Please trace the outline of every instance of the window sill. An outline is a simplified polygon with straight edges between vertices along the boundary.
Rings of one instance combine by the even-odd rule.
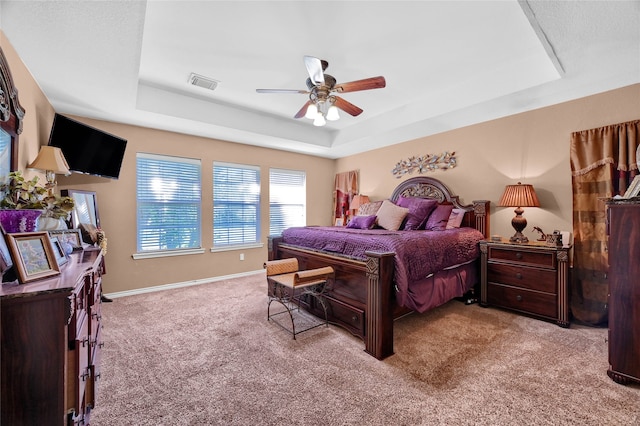
[[[200,254],[204,253],[205,249],[199,248],[197,249],[173,250],[164,251],[148,252],[134,253],[131,257],[135,260],[154,258],[167,257],[187,255]]]
[[[264,243],[260,242],[258,243],[246,244],[229,246],[221,247],[217,247],[219,248],[214,247],[209,250],[212,252],[219,252],[239,250],[243,250],[257,248],[262,248],[264,247]]]

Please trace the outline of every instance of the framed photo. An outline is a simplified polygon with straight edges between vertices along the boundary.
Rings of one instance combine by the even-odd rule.
[[[60,267],[68,262],[69,259],[62,245],[56,236],[55,238],[50,238],[55,258],[58,265]]]
[[[637,175],[632,182],[625,193],[623,197],[624,198],[630,198],[637,197],[640,193],[640,175]]]
[[[19,281],[24,283],[61,274],[60,269],[56,260],[51,243],[48,232],[43,231],[41,232],[11,233],[7,235],[7,244],[11,253],[14,265]]]
[[[74,251],[83,250],[82,243],[82,237],[80,229],[68,229],[66,230],[52,230],[48,231],[51,238],[57,238],[63,247],[67,244],[71,245]]]
[[[336,218],[334,224],[334,226],[344,226],[344,223],[343,218]]]
[[[3,228],[0,231],[0,276],[14,265],[6,241],[6,235]]]

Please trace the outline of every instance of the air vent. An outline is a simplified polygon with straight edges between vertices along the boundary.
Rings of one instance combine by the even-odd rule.
[[[210,90],[215,90],[219,82],[219,81],[206,77],[193,73],[191,73],[189,79],[189,83],[195,86],[203,88]]]

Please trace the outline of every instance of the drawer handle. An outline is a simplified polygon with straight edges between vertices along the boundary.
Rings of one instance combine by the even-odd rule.
[[[516,278],[521,279],[523,278],[521,277],[523,277],[521,273],[517,272],[519,273],[516,273]]]
[[[352,321],[355,323],[359,322],[358,321],[358,317],[355,315],[352,316]]]
[[[521,295],[517,295],[516,298],[516,300],[520,302],[523,299]]]
[[[517,252],[515,256],[517,259],[521,259],[522,257],[522,253],[518,252]]]

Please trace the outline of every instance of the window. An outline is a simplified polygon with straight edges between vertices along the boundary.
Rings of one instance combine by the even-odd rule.
[[[284,229],[295,226],[306,226],[306,173],[302,171],[297,171],[277,169],[270,169],[269,194],[270,192],[270,226],[269,231],[270,235],[280,234]]]
[[[225,163],[214,162],[213,169],[213,217],[214,221],[213,228],[213,248],[226,248],[259,243],[260,234],[260,171],[259,167]]]
[[[137,153],[137,252],[162,251],[201,248],[201,160]]]

